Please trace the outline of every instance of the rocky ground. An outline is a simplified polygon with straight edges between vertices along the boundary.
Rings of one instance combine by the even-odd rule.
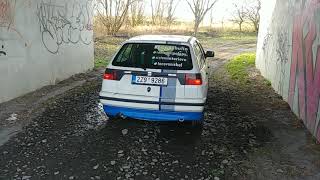
[[[98,100],[98,93],[100,89],[101,79],[98,75],[91,78],[80,85],[43,103],[41,107],[43,109],[39,115],[33,117],[25,127],[0,147],[0,179],[136,179],[140,180],[157,179],[273,179],[312,179],[318,177],[319,169],[317,145],[302,138],[311,137],[291,112],[286,103],[281,100],[257,73],[252,69],[252,83],[245,85],[240,84],[229,78],[223,66],[227,57],[212,62],[212,75],[206,108],[204,128],[195,128],[185,123],[159,123],[139,121],[130,119],[125,120],[117,119],[111,121],[104,115]],[[302,164],[294,155],[306,153],[300,159],[307,161]],[[295,146],[290,148],[295,138],[300,138]],[[23,120],[24,116],[16,115],[18,119]],[[293,136],[282,138],[284,134]],[[308,144],[309,150],[303,149]],[[308,154],[313,149],[313,156]],[[286,133],[280,133],[283,129]]]

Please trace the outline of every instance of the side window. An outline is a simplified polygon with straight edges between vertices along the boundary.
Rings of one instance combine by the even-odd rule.
[[[199,67],[200,68],[202,68],[205,62],[204,63],[205,59],[204,54],[201,46],[196,42],[193,47],[194,47],[195,52],[197,60]]]
[[[134,44],[130,44],[125,46],[124,45],[123,49],[116,60],[115,63],[125,63],[131,61],[131,58],[130,57],[133,45]]]
[[[205,53],[204,49],[200,43],[198,41],[197,43],[201,50],[202,54],[203,60],[205,60]]]

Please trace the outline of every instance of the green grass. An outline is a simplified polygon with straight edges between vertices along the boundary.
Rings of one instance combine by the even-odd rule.
[[[204,47],[204,48],[213,49],[213,50],[217,47],[228,45],[229,46],[236,46],[240,45],[241,46],[248,46],[248,44],[256,44],[257,40],[257,35],[256,33],[248,32],[241,33],[237,32],[209,32],[207,33],[199,33],[198,38],[200,42]]]
[[[266,79],[264,81],[267,86],[271,87],[272,85],[271,81]]]
[[[99,39],[95,39],[95,60],[94,65],[95,63],[95,68],[106,67],[107,65],[110,61],[113,55],[115,54],[119,47],[122,42],[126,40],[125,38],[120,38],[108,36],[108,37],[101,38]]]
[[[95,58],[94,65],[95,69],[96,68],[106,67],[108,65],[108,61],[104,58]]]
[[[226,68],[228,72],[233,80],[236,80],[242,83],[246,83],[250,80],[249,79],[248,69],[254,67],[255,65],[255,61],[256,57],[255,53],[245,53],[234,57],[226,66]]]

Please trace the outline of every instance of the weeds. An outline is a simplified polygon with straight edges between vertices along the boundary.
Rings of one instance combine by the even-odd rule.
[[[241,83],[247,84],[249,81],[249,74],[247,70],[255,66],[255,62],[256,56],[254,53],[243,53],[245,54],[241,54],[233,58],[226,66],[226,68],[232,79],[235,80],[239,81]]]
[[[99,68],[106,67],[109,61],[105,60],[107,59],[100,58],[96,58],[94,63],[94,67],[97,68]]]
[[[264,83],[269,87],[273,86],[272,85],[271,81],[266,79],[265,78]]]
[[[95,60],[94,65],[95,63],[95,68],[105,67],[112,58],[118,49],[121,43],[127,39],[122,37],[118,37],[106,36],[108,37],[100,38],[96,38],[95,43]]]

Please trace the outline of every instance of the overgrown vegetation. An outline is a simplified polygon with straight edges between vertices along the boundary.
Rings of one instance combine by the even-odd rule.
[[[95,8],[96,13],[95,18],[95,33],[98,31],[104,35],[108,35],[131,34],[132,31],[135,31],[141,27],[154,29],[155,26],[157,33],[157,28],[161,27],[165,27],[166,30],[173,30],[180,27],[180,30],[186,31],[190,31],[193,35],[197,36],[200,29],[204,24],[202,24],[205,18],[210,15],[210,23],[205,25],[211,27],[219,25],[221,29],[225,29],[228,23],[234,25],[239,23],[234,19],[223,19],[217,23],[214,23],[215,15],[216,14],[214,8],[218,1],[219,0],[96,0]],[[240,30],[242,33],[243,29],[242,26],[250,26],[251,31],[257,31],[260,19],[259,11],[260,9],[259,3],[247,2],[246,1],[242,4],[244,15]],[[189,12],[185,13],[192,13],[194,17],[186,22],[179,21],[176,12],[177,8],[184,3],[189,7]],[[229,8],[237,10],[238,6]],[[259,2],[261,0],[250,0]],[[151,12],[147,12],[148,8]],[[185,26],[182,29],[181,26]]]
[[[112,57],[115,53],[119,47],[121,43],[127,39],[128,38],[122,37],[117,37],[107,36],[103,38],[96,38],[95,41],[95,51],[94,53],[95,57],[95,61],[94,63],[96,68],[106,67],[107,65],[110,61]]]
[[[242,28],[244,23],[251,24],[253,28],[254,26],[254,31],[257,33],[259,29],[260,21],[260,14],[261,4],[261,0],[251,0],[242,2],[244,1],[235,2],[234,5],[234,11],[232,15],[231,21],[239,26],[239,31],[242,32]],[[248,2],[250,2],[251,6],[248,6]]]
[[[257,38],[255,32],[245,32],[241,33],[232,31],[225,31],[203,32],[207,29],[202,29],[199,33],[198,38],[204,47],[210,49],[215,50],[216,47],[226,44],[240,44],[255,43]],[[120,37],[108,36],[102,37],[95,37],[95,68],[107,67],[106,66],[118,49],[122,42],[131,37],[131,36]],[[181,34],[188,35],[192,35],[192,32],[179,32]],[[159,34],[165,34],[165,32],[158,31]],[[140,34],[132,34],[133,37]]]
[[[95,58],[95,60],[94,64],[95,68],[99,68],[106,67],[108,63],[109,62],[105,59],[101,58]]]
[[[249,69],[254,67],[255,65],[255,61],[256,57],[255,53],[245,53],[234,57],[226,66],[226,68],[232,79],[235,80],[239,81],[241,83],[245,83],[245,84],[249,82]]]

